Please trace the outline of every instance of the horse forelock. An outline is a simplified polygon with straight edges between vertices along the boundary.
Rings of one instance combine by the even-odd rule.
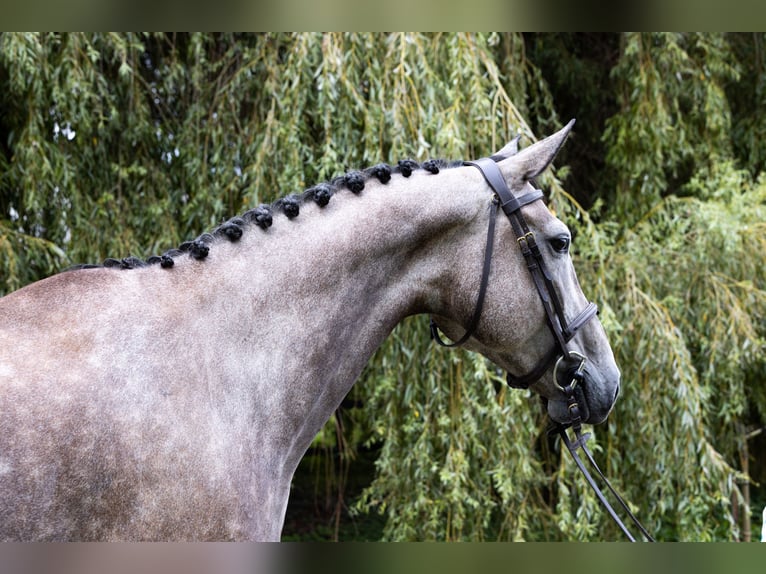
[[[415,170],[423,170],[435,175],[443,169],[448,169],[463,165],[461,160],[430,159],[420,163],[410,159],[399,160],[396,166],[380,163],[362,170],[351,170],[326,182],[319,183],[297,194],[290,194],[269,204],[262,204],[228,220],[208,233],[204,233],[193,240],[184,242],[176,248],[171,249],[160,255],[154,255],[145,260],[132,256],[120,259],[110,258],[105,259],[102,264],[83,264],[72,266],[69,270],[103,268],[124,270],[142,268],[157,264],[166,269],[173,267],[176,258],[185,255],[199,261],[206,259],[214,243],[221,239],[234,243],[239,241],[245,232],[256,226],[265,232],[273,225],[275,214],[284,214],[289,220],[300,216],[301,207],[308,202],[316,203],[320,208],[328,205],[332,197],[341,189],[347,189],[356,195],[361,194],[370,180],[386,185],[394,174],[409,178]]]

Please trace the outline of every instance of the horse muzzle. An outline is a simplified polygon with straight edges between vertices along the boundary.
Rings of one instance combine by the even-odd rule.
[[[586,357],[577,352],[572,351],[558,358],[553,371],[554,383],[559,392],[557,397],[548,399],[547,408],[549,416],[558,423],[567,425],[579,423],[598,424],[604,422],[614,406],[619,392],[619,373],[603,375],[591,369]]]

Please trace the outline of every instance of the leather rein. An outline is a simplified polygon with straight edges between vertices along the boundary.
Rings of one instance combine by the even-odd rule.
[[[576,351],[570,349],[568,344],[578,331],[599,312],[597,306],[591,302],[570,322],[566,321],[562,305],[533,234],[530,230],[520,208],[543,198],[543,192],[537,189],[517,198],[511,193],[494,158],[483,158],[475,161],[466,161],[463,165],[477,167],[494,192],[491,204],[489,221],[480,286],[475,309],[463,336],[451,343],[444,342],[432,316],[430,323],[431,336],[440,345],[446,347],[457,347],[464,344],[473,335],[479,324],[489,279],[498,208],[502,209],[509,220],[546,313],[548,325],[554,337],[554,346],[529,373],[519,376],[507,373],[506,382],[510,387],[525,389],[540,378],[550,366],[554,364],[554,382],[566,397],[571,421],[568,425],[558,424],[551,431],[559,434],[577,466],[595,493],[599,501],[630,541],[637,541],[611,506],[578,455],[577,450],[581,448],[590,464],[631,519],[647,540],[653,542],[653,538],[630,510],[626,502],[615,490],[599,468],[585,444],[591,433],[582,434],[580,409],[574,391],[576,385],[583,383],[586,357]],[[571,441],[566,431],[570,425],[575,435],[575,441]]]

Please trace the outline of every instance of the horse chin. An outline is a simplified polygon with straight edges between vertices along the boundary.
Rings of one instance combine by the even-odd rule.
[[[568,425],[573,422],[567,402],[562,400],[553,400],[549,399],[547,402],[547,411],[550,418],[559,424]],[[590,421],[590,411],[584,393],[579,389],[575,389],[575,394],[580,412],[581,422],[595,424],[602,421]]]

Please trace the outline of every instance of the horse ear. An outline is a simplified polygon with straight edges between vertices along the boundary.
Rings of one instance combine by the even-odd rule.
[[[522,134],[519,134],[515,137],[507,144],[501,149],[491,156],[490,156],[495,162],[499,162],[512,156],[516,155],[518,152],[518,144]]]
[[[572,119],[569,123],[556,133],[536,143],[509,157],[501,163],[502,170],[507,177],[511,174],[521,175],[526,180],[534,178],[544,171],[551,163],[561,148],[576,121]]]

